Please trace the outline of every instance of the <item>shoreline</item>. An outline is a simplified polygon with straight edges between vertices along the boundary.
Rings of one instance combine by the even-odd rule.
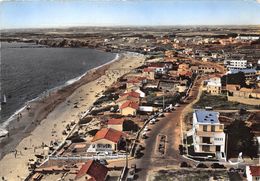
[[[42,143],[49,145],[50,141],[62,142],[65,136],[62,133],[68,123],[69,124],[73,121],[78,121],[78,116],[88,109],[98,98],[97,94],[100,94],[116,81],[121,76],[126,72],[120,72],[120,69],[129,69],[129,71],[134,68],[143,64],[145,58],[142,54],[130,53],[120,54],[119,58],[113,61],[113,60],[100,67],[97,67],[88,72],[81,79],[62,89],[52,92],[46,99],[34,101],[30,104],[31,108],[30,110],[24,110],[22,117],[19,121],[15,120],[9,126],[10,136],[0,143],[1,150],[0,151],[1,156],[0,165],[0,176],[11,179],[17,178],[17,175],[24,177],[28,174],[27,164],[29,159],[35,158],[34,148],[40,149]],[[19,128],[17,128],[17,123],[19,124]],[[118,69],[118,73],[114,71]],[[75,103],[78,107],[75,108]]]
[[[25,102],[23,106],[14,112],[5,122],[1,123],[0,127],[3,131],[7,130],[8,134],[0,139],[0,160],[8,153],[13,150],[13,149],[19,142],[18,140],[22,140],[29,132],[33,131],[36,126],[52,111],[57,105],[66,100],[66,97],[70,96],[76,89],[85,84],[89,82],[93,81],[101,75],[103,75],[105,71],[109,68],[109,65],[117,61],[120,61],[120,57],[121,59],[123,55],[117,54],[115,58],[108,62],[99,66],[86,71],[86,72],[79,76],[74,78],[67,81],[63,84],[50,89],[46,92],[42,93],[35,98],[31,100]],[[27,131],[19,138],[21,139],[16,139],[16,143],[11,144],[10,141],[12,142],[14,136],[19,135],[22,130],[22,132]],[[42,110],[42,114],[38,114],[32,118],[29,114],[38,109]],[[18,121],[17,117],[20,112],[23,115],[24,119],[22,118]],[[28,111],[26,109],[27,105],[32,108]],[[52,100],[52,105],[45,103]],[[26,124],[28,124],[31,123],[32,125],[28,125],[24,128]],[[9,143],[10,147],[6,150],[6,146],[7,148]],[[32,124],[35,122],[36,120],[36,124]],[[26,118],[29,120],[24,120]]]
[[[41,93],[36,97],[32,99],[27,101],[10,116],[3,122],[0,124],[0,128],[4,129],[2,130],[7,130],[7,129],[9,125],[12,121],[15,121],[17,115],[25,110],[27,106],[34,102],[38,101],[42,101],[47,98],[50,94],[58,91],[62,89],[66,89],[66,87],[79,81],[90,72],[96,71],[104,66],[108,65],[116,61],[121,58],[119,53],[117,53],[115,57],[116,58],[114,58],[108,62],[91,69],[87,70],[86,72],[81,75],[71,79],[67,80],[64,84],[56,86],[48,90]],[[0,160],[1,158],[1,153],[0,155]],[[0,138],[0,142],[1,144],[1,140]]]

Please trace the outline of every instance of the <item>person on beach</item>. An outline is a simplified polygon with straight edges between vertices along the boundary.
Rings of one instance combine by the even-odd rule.
[[[15,152],[14,155],[16,159],[17,154],[17,150],[15,148]]]

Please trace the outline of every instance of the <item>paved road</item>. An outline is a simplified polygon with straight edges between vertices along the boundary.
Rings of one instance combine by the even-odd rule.
[[[148,138],[140,142],[146,147],[143,151],[144,155],[139,159],[135,161],[137,168],[141,168],[141,170],[138,174],[138,179],[143,181],[147,179],[148,171],[155,169],[159,167],[166,167],[170,165],[179,165],[183,161],[188,161],[180,155],[178,148],[181,143],[181,118],[183,109],[196,99],[199,92],[199,87],[202,80],[198,80],[195,85],[192,89],[190,93],[191,97],[186,104],[182,104],[178,107],[171,113],[166,113],[164,118],[160,118],[158,122],[153,125],[149,125],[150,130],[148,134]],[[155,153],[156,145],[156,139],[158,134],[162,134],[167,136],[166,151],[164,156],[159,155]]]

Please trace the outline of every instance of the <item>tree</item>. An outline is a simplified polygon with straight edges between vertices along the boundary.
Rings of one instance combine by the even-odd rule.
[[[237,157],[240,152],[243,152],[243,154],[252,158],[257,156],[258,149],[258,145],[257,144],[254,140],[254,135],[249,127],[247,127],[245,122],[240,120],[235,120],[234,122],[227,127],[228,139],[228,157]]]
[[[246,80],[245,76],[243,72],[239,72],[235,74],[231,74],[225,75],[221,78],[221,84],[225,86],[227,84],[225,83],[232,84],[240,85],[241,87],[245,87],[246,85]]]

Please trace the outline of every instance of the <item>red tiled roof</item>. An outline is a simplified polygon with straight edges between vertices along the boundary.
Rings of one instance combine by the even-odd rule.
[[[101,139],[106,139],[115,143],[117,143],[122,136],[124,136],[124,133],[120,131],[114,130],[116,129],[108,128],[102,128],[102,129],[98,131],[92,140],[92,142],[94,142]]]
[[[131,81],[129,82],[140,82],[147,79],[146,77],[140,76],[132,76],[128,78],[127,81],[127,82]]]
[[[249,166],[250,170],[252,176],[260,176],[260,166]]]
[[[162,63],[157,63],[153,62],[155,63],[151,62],[149,65],[149,67],[156,68],[161,68],[166,66]]]
[[[126,82],[128,83],[134,83],[132,84],[136,83],[140,83],[141,81],[137,79],[131,79]]]
[[[192,76],[192,72],[188,71],[188,73],[187,71],[185,75],[188,76]]]
[[[127,101],[121,105],[120,109],[124,109],[125,108],[130,107],[134,109],[138,109],[139,105],[136,103],[131,101]]]
[[[119,96],[123,96],[127,95],[133,97],[139,98],[140,96],[140,94],[134,91],[129,92],[125,93],[124,93]]]
[[[130,101],[135,102],[139,102],[139,97],[135,97],[127,95],[123,95],[125,96],[118,97],[120,98],[116,100],[116,102],[120,102],[129,100]]]
[[[96,161],[92,160],[89,160],[83,165],[77,174],[75,178],[75,179],[79,179],[80,178],[86,174],[92,177],[92,178],[87,179],[90,181],[90,180],[97,181],[104,181],[106,177],[108,170],[108,168],[101,164]]]
[[[155,68],[153,67],[147,67],[149,68],[144,68],[143,71],[146,72],[154,72],[155,70]]]
[[[123,124],[124,120],[123,118],[119,118],[115,119],[117,118],[113,118],[109,120],[108,120],[107,124],[110,125],[114,125]]]

